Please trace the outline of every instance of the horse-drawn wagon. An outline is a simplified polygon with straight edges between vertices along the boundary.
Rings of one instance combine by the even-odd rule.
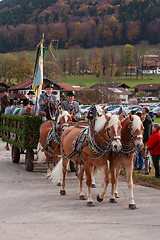
[[[11,151],[12,162],[15,163],[19,163],[20,159],[20,154],[25,154],[25,165],[26,171],[33,171],[34,167],[34,150],[37,149],[37,145],[39,140],[39,132],[40,126],[42,122],[40,117],[36,116],[26,115],[20,116],[22,115],[14,115],[2,114],[1,117],[1,129],[2,141],[4,141],[10,144],[12,148]]]

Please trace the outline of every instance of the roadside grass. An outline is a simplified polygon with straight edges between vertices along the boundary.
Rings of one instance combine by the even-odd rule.
[[[139,170],[134,170],[133,173],[133,180],[135,184],[142,185],[148,187],[150,187],[160,189],[160,179],[156,178],[155,177],[155,171],[154,169],[153,164],[152,162],[152,166],[151,173],[149,175],[141,174]],[[124,168],[122,166],[120,173],[121,176],[123,176],[123,179],[126,180],[126,173]]]
[[[160,125],[160,118],[155,118],[154,121],[154,123],[159,123]]]

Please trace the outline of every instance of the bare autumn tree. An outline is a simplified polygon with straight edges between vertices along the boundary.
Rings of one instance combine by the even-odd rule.
[[[101,93],[98,89],[94,89],[84,88],[86,89],[82,89],[81,91],[76,92],[76,94],[75,98],[82,104],[97,104],[101,103],[102,98]]]

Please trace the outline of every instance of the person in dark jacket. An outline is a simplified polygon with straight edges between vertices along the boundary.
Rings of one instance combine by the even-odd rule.
[[[39,114],[42,118],[43,121],[46,121],[46,119],[52,119],[53,115],[57,108],[58,102],[57,104],[57,100],[55,96],[55,95],[52,94],[53,88],[54,87],[50,84],[48,84],[44,87],[45,91],[45,92],[40,95],[39,104]]]
[[[160,169],[159,165],[160,155],[160,126],[159,124],[154,124],[153,127],[153,131],[147,143],[147,149],[149,150],[152,157],[153,163],[155,170],[155,177],[158,178],[160,177]]]
[[[142,153],[142,155],[144,159],[145,168],[144,169],[143,168],[141,173],[144,173],[148,175],[149,173],[149,166],[151,162],[150,154],[148,153],[146,145],[151,133],[152,120],[150,116],[149,115],[149,108],[147,107],[143,107],[142,110],[142,116],[145,116],[145,119],[143,123],[144,128],[143,139],[144,147],[141,153]]]
[[[0,115],[4,113],[5,112],[5,108],[9,105],[9,92],[10,91],[6,90],[5,89],[3,97],[1,99],[1,110]]]

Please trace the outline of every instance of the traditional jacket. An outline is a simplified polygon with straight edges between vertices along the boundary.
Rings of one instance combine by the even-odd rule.
[[[62,102],[61,105],[62,110],[64,110],[70,112],[74,109],[73,115],[77,117],[81,117],[81,113],[79,107],[79,103],[77,101],[73,101],[71,105],[70,102],[66,100]]]
[[[43,92],[40,96],[39,103],[39,113],[41,113],[41,112],[46,110],[48,106],[49,105],[45,104],[45,101],[50,101],[51,106],[56,105],[56,109],[57,107],[57,102],[56,98],[52,93],[49,97],[46,92],[44,94]]]
[[[5,113],[4,111],[5,114],[10,114],[12,109],[12,107],[11,106],[7,106],[5,109]]]
[[[160,131],[156,130],[158,131],[154,131],[151,135],[147,143],[147,148],[150,152],[151,156],[157,155],[160,154]]]

